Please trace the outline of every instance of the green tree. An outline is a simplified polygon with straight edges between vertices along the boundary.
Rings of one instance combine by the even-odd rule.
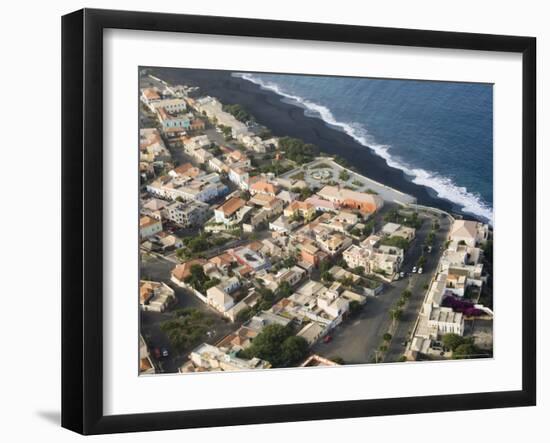
[[[284,282],[281,282],[278,288],[278,296],[284,298],[289,297],[292,293],[292,288],[290,284],[286,281],[282,281]]]
[[[325,282],[329,283],[334,281],[334,277],[332,275],[329,271],[325,271],[321,273],[321,279]]]
[[[397,308],[394,308],[389,311],[390,317],[392,320],[392,324],[395,325],[395,323],[401,319],[402,315],[402,310],[396,307]]]
[[[359,313],[362,308],[362,306],[358,301],[354,300],[352,300],[349,304],[349,309],[350,315],[354,316],[355,315]]]
[[[463,343],[456,347],[456,348],[453,352],[453,359],[463,359],[476,358],[479,351],[476,346],[471,343]]]
[[[344,169],[340,171],[339,175],[339,179],[343,181],[348,181],[350,177],[350,174]]]
[[[302,337],[295,336],[291,336],[286,338],[281,347],[282,353],[282,357],[286,364],[287,365],[293,365],[304,359],[308,352],[309,345],[306,340]]]
[[[386,333],[383,335],[383,339],[386,341],[390,341],[392,339],[392,335],[390,333]]]
[[[236,318],[236,320],[240,322],[245,322],[249,320],[254,314],[254,310],[249,307],[247,307],[237,313]]]
[[[446,348],[455,351],[458,347],[464,343],[464,338],[461,336],[457,334],[451,333],[446,333],[442,338],[442,342],[445,347]]]
[[[300,345],[290,343],[283,350],[283,344],[287,338],[292,337],[292,332],[290,328],[275,323],[267,326],[254,338],[251,345],[240,354],[245,358],[249,358],[256,357],[267,361],[271,363],[273,367],[280,367],[285,365],[287,359]]]

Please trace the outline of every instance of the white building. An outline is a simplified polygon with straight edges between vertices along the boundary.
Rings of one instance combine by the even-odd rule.
[[[462,336],[464,333],[464,321],[463,314],[458,312],[454,312],[452,308],[442,307],[432,307],[428,306],[427,319],[427,324],[431,335],[434,340],[441,336],[448,333],[453,333]]]
[[[184,112],[188,109],[185,100],[178,98],[173,98],[169,99],[165,99],[154,101],[148,106],[154,111],[160,108],[164,108],[167,112],[172,113],[177,113]]]
[[[140,218],[140,238],[145,239],[150,237],[162,231],[163,230],[162,223],[160,220],[153,218],[149,216],[144,216]]]
[[[207,299],[207,303],[215,309],[222,313],[228,311],[234,304],[234,300],[232,296],[228,294],[225,290],[220,287],[220,285],[218,285],[208,289],[206,295]]]
[[[211,213],[209,205],[199,201],[188,200],[184,202],[175,201],[165,208],[165,214],[166,218],[184,227],[201,226],[207,221]]]
[[[463,243],[470,247],[474,247],[478,244],[487,240],[489,232],[489,228],[488,225],[475,221],[459,220],[455,220],[450,230],[449,239],[458,243]]]

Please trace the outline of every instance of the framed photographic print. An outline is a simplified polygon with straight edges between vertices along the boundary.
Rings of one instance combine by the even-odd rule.
[[[84,434],[92,434],[535,405],[536,399],[536,319],[535,38],[199,16],[84,9],[62,17],[63,188],[62,426]]]

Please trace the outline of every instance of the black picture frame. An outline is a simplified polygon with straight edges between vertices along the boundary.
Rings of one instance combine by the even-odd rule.
[[[536,38],[417,30],[203,16],[83,9],[62,17],[62,426],[82,434],[96,434],[326,419],[526,406],[536,405],[536,108]],[[103,258],[102,240],[103,114],[103,31],[109,28],[308,40],[509,52],[522,54],[523,74],[522,123],[523,192],[522,337],[522,390],[512,391],[298,404],[106,416],[103,412],[102,274]]]

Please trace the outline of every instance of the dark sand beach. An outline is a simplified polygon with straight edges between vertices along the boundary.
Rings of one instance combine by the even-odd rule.
[[[303,108],[281,101],[281,97],[273,92],[262,89],[257,85],[237,77],[231,76],[232,72],[226,71],[161,68],[151,68],[151,73],[172,84],[186,84],[200,87],[203,94],[216,97],[224,104],[240,104],[256,118],[257,122],[269,128],[275,136],[289,136],[299,138],[318,147],[322,151],[332,155],[338,155],[343,158],[361,174],[406,193],[415,196],[419,204],[436,207],[457,214],[461,214],[460,209],[450,201],[439,198],[432,191],[409,180],[401,170],[389,166],[384,159],[375,154],[371,149],[360,144],[347,134],[328,126],[322,119],[306,116]]]

